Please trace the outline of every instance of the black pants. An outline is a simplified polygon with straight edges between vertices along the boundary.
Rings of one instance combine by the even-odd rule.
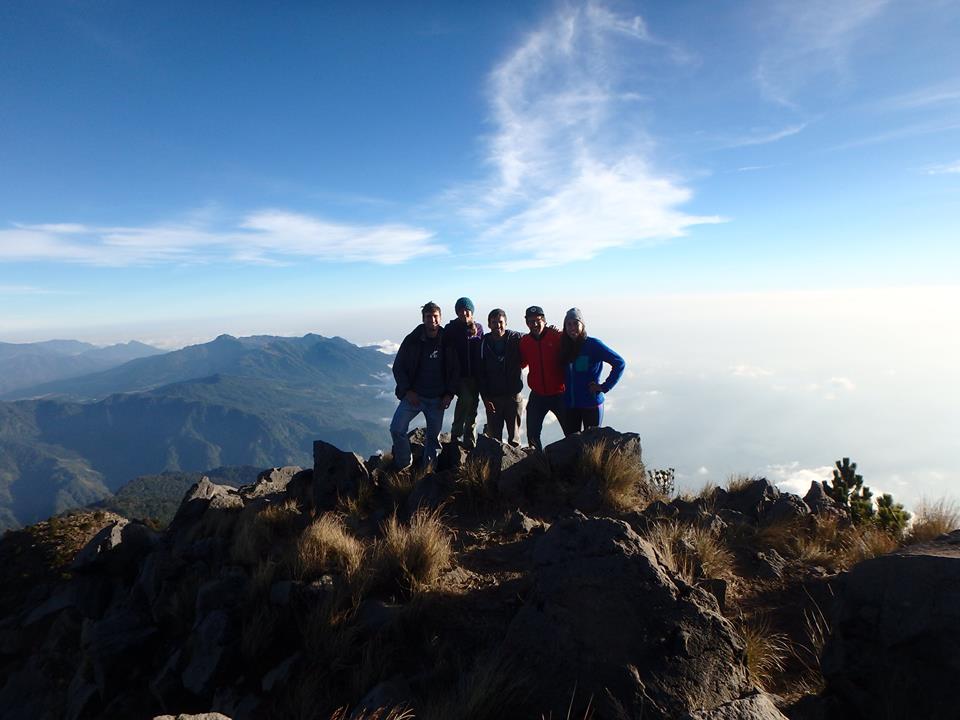
[[[564,412],[564,418],[561,423],[565,435],[569,435],[590,427],[600,427],[603,417],[603,405],[593,408],[566,408]]]

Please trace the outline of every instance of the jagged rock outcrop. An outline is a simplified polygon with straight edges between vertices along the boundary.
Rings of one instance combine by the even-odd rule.
[[[742,641],[719,612],[713,596],[672,576],[650,545],[621,521],[579,516],[555,523],[537,543],[533,558],[533,591],[511,624],[505,643],[506,655],[534,675],[534,692],[543,708],[552,708],[554,715],[562,717],[574,691],[582,705],[591,697],[601,717],[613,717],[674,718],[724,705],[750,693]]]
[[[314,505],[318,508],[331,508],[338,497],[356,497],[362,483],[369,481],[369,474],[362,458],[355,453],[343,451],[324,441],[315,441],[313,448],[314,462],[312,480]]]
[[[959,717],[955,683],[960,674],[960,529],[933,541],[869,560],[855,566],[843,580],[833,615],[832,632],[822,656],[822,668],[827,684],[827,694],[840,702],[842,716],[851,720],[882,718],[923,718],[927,720],[946,720]]]

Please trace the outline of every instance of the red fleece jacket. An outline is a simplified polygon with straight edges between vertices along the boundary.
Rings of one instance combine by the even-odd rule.
[[[560,360],[562,333],[547,327],[541,335],[539,341],[530,334],[524,335],[520,341],[521,367],[529,367],[528,384],[533,391],[541,395],[555,395],[565,392],[565,381],[564,372]]]

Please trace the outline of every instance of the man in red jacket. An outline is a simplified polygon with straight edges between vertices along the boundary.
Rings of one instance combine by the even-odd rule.
[[[560,359],[562,334],[557,328],[546,325],[543,309],[537,305],[526,309],[525,319],[530,332],[520,339],[521,367],[529,367],[527,381],[531,390],[527,406],[527,435],[529,446],[542,451],[541,434],[543,422],[548,412],[552,412],[562,426],[564,407],[563,395],[565,390],[564,375]]]

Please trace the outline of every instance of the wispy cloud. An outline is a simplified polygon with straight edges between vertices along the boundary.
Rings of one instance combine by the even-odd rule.
[[[764,19],[762,30],[767,39],[767,46],[761,56],[755,75],[764,94],[773,101],[789,107],[795,107],[795,96],[814,79],[827,73],[842,81],[848,74],[848,60],[851,49],[871,21],[879,17],[890,0],[810,0],[800,3],[789,0],[780,0],[765,6],[770,8]]]
[[[925,168],[924,170],[926,174],[934,175],[949,174],[960,174],[960,160],[951,163],[932,165]]]
[[[928,122],[923,122],[905,126],[861,137],[833,146],[828,150],[843,150],[890,142],[907,138],[949,132],[960,129],[960,122],[955,118],[945,120],[941,119]]]
[[[728,148],[767,144],[772,143],[796,135],[804,130],[809,124],[805,122],[792,125],[776,130],[759,130],[747,135],[731,139],[725,143]]]
[[[487,144],[490,179],[455,193],[464,214],[472,220],[485,247],[498,247],[505,268],[516,269],[548,266],[592,258],[602,250],[642,243],[655,243],[680,236],[692,225],[722,221],[719,217],[689,215],[678,208],[692,197],[689,188],[655,168],[652,159],[654,145],[644,131],[643,80],[657,65],[694,62],[691,55],[652,34],[641,17],[622,17],[594,2],[578,8],[565,7],[532,32],[494,69],[489,78],[489,96],[494,129]]]
[[[0,284],[0,296],[31,295],[47,295],[64,294],[64,291],[55,290],[53,289],[26,285],[4,284]]]
[[[924,87],[887,98],[876,103],[874,107],[877,111],[887,112],[893,110],[909,110],[955,104],[960,104],[960,85],[953,81]]]
[[[100,227],[69,223],[18,225],[0,232],[0,262],[31,261],[63,261],[105,266],[150,265],[164,263],[202,263],[225,262],[257,264],[282,264],[297,259],[309,258],[324,262],[369,262],[381,264],[399,264],[420,256],[446,253],[447,248],[434,240],[431,231],[401,224],[355,225],[333,222],[322,218],[280,210],[264,210],[248,214],[226,228],[215,228],[204,222],[202,213],[188,222],[139,227]]]

